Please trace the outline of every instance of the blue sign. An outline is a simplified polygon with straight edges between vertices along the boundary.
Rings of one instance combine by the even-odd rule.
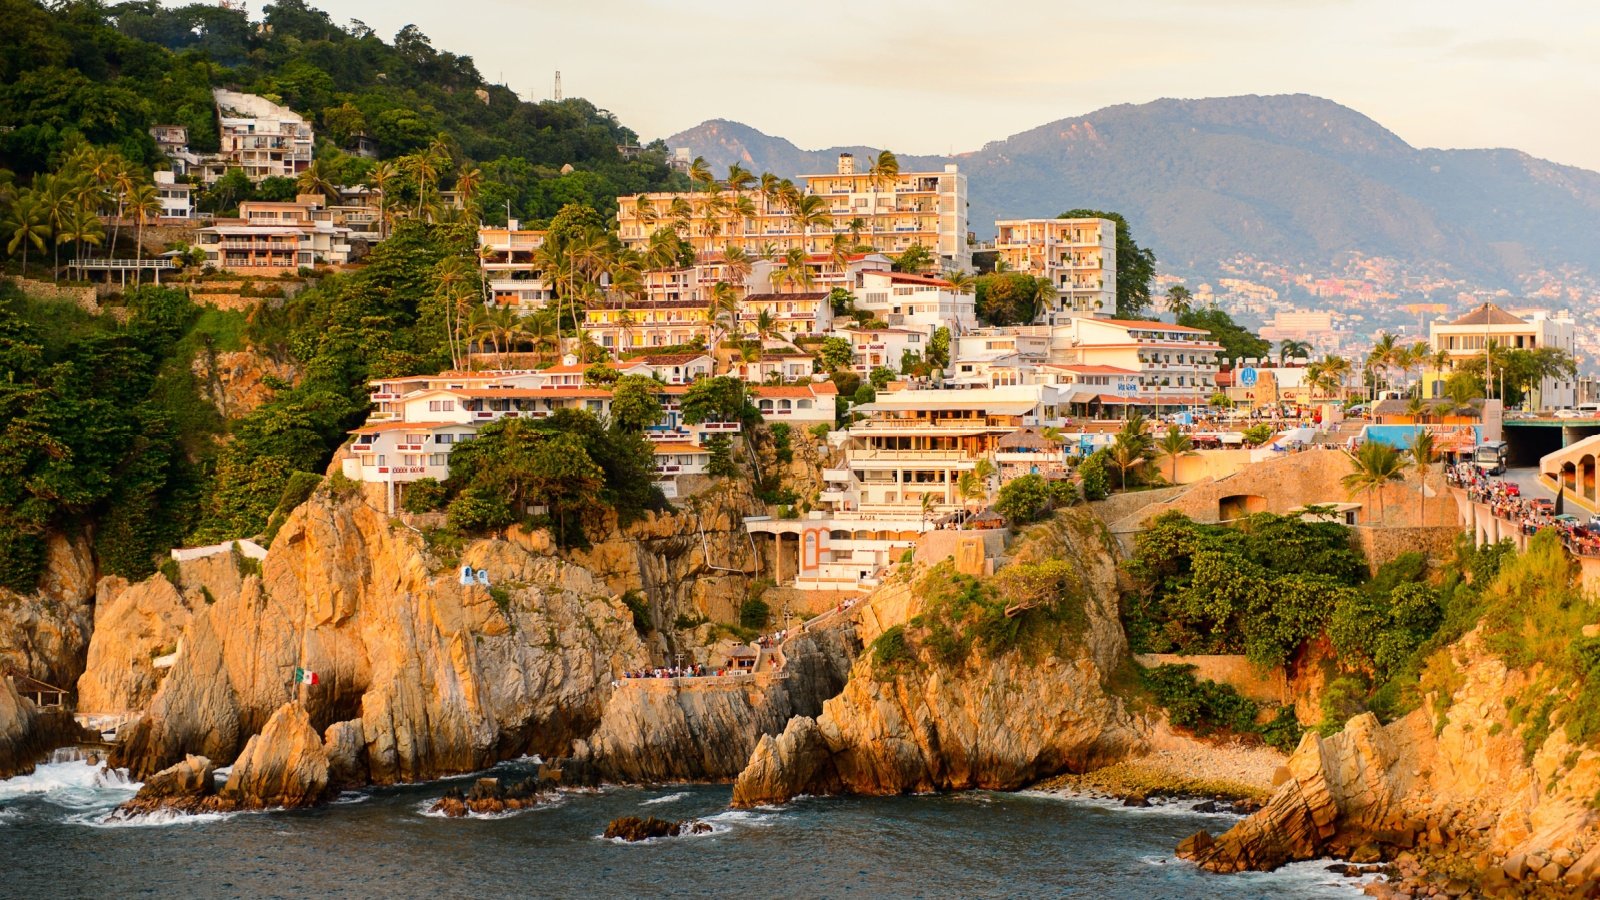
[[[1239,372],[1239,384],[1243,387],[1251,387],[1255,386],[1258,380],[1258,373],[1256,368],[1252,367],[1242,367]]]

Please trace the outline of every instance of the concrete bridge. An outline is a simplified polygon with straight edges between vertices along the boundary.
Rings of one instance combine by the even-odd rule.
[[[1490,504],[1473,501],[1464,489],[1452,486],[1449,490],[1457,505],[1459,523],[1464,531],[1472,535],[1475,548],[1509,539],[1519,552],[1526,550],[1532,535],[1527,533],[1519,520],[1496,515]],[[1573,554],[1580,566],[1580,581],[1586,591],[1600,591],[1600,556],[1580,554]]]

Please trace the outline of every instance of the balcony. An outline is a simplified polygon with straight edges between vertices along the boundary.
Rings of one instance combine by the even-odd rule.
[[[828,483],[837,482],[848,482],[852,480],[850,470],[843,468],[824,468],[821,473],[823,481]]]

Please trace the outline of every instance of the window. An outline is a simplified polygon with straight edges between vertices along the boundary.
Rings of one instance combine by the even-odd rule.
[[[429,455],[428,460],[428,464],[432,466],[443,466],[447,464],[448,454],[444,453],[434,453]]]
[[[455,400],[435,400],[429,402],[429,412],[447,412],[454,411],[455,405]]]
[[[408,444],[421,444],[426,442],[427,437],[425,434],[415,433],[407,433],[404,442]]]
[[[449,445],[454,443],[456,435],[448,433],[441,433],[434,436],[434,442],[437,444]]]

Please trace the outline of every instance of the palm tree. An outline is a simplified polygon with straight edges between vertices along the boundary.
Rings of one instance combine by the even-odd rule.
[[[388,222],[387,205],[388,188],[395,180],[397,176],[397,171],[393,163],[387,161],[383,161],[374,166],[368,176],[368,180],[379,195],[380,213],[380,240],[387,235]]]
[[[1436,381],[1442,381],[1444,371],[1452,366],[1452,356],[1448,350],[1440,349],[1429,357],[1427,361],[1434,371]]]
[[[1309,357],[1311,348],[1308,343],[1290,339],[1280,341],[1279,352],[1279,359],[1280,365],[1285,365],[1290,358],[1297,358],[1304,359]]]
[[[862,217],[857,216],[850,219],[846,226],[849,234],[853,243],[859,246],[861,242],[861,232],[867,228],[867,223]]]
[[[636,218],[645,226],[653,225],[660,217],[648,195],[642,193],[635,196],[634,204],[634,213]]]
[[[338,188],[334,181],[328,164],[325,158],[315,158],[296,178],[296,190],[302,194],[319,194],[331,199],[337,199],[339,195]]]
[[[1399,349],[1396,339],[1392,334],[1383,333],[1368,354],[1365,367],[1375,388],[1378,384],[1377,373],[1381,370],[1385,371],[1393,364],[1396,354]]]
[[[692,182],[699,186],[702,191],[709,193],[716,187],[716,179],[703,156],[696,156],[691,163],[688,176]]]
[[[134,172],[118,154],[114,158],[119,162],[111,176],[110,187],[116,206],[116,214],[108,256],[114,256],[126,204],[132,193],[137,182]]]
[[[1408,450],[1412,458],[1412,466],[1419,478],[1419,512],[1418,525],[1425,525],[1425,482],[1431,467],[1435,443],[1432,433],[1423,428],[1418,428],[1408,444]]]
[[[1170,460],[1171,468],[1170,482],[1177,485],[1176,472],[1179,458],[1186,456],[1194,455],[1192,439],[1188,435],[1183,433],[1177,425],[1171,425],[1168,429],[1156,443],[1154,449],[1162,456]]]
[[[137,224],[135,281],[137,285],[142,277],[142,272],[137,265],[142,262],[142,239],[145,225],[148,221],[159,217],[162,211],[158,191],[153,184],[145,182],[138,185],[129,199],[127,212],[133,216]]]
[[[1168,289],[1164,302],[1167,309],[1176,319],[1192,310],[1192,294],[1188,288],[1182,285],[1175,285]]]
[[[72,209],[58,234],[58,240],[71,240],[74,244],[74,258],[80,258],[82,254],[82,245],[98,246],[102,241],[104,236],[103,224],[97,214],[87,206],[81,205]]]
[[[1124,442],[1120,438],[1110,447],[1110,458],[1112,462],[1119,470],[1122,490],[1126,491],[1126,474],[1129,469],[1136,466],[1142,462],[1142,458],[1133,446]]]
[[[719,281],[713,285],[706,315],[715,336],[718,332],[725,337],[729,330],[727,323],[734,323],[739,307],[738,294],[732,285],[725,281]],[[712,342],[713,347],[720,342],[721,337],[716,337]]]
[[[814,286],[815,280],[808,263],[807,253],[799,249],[792,248],[785,254],[783,264],[776,274],[777,279],[781,282],[789,284],[799,290],[809,289]]]
[[[1367,494],[1370,500],[1375,491],[1378,504],[1378,523],[1382,521],[1382,497],[1381,490],[1386,484],[1403,478],[1405,463],[1396,449],[1382,442],[1369,440],[1361,444],[1352,458],[1352,471],[1341,479],[1341,483],[1351,495],[1360,492]]]
[[[724,247],[723,258],[723,266],[729,281],[737,285],[742,285],[752,269],[753,264],[750,256],[741,246],[730,244]]]
[[[727,188],[737,193],[741,193],[750,189],[756,180],[752,172],[735,163],[730,164],[725,182]]]
[[[777,319],[770,310],[763,308],[758,313],[753,323],[758,344],[763,345],[766,341],[775,337],[777,333]]]
[[[48,224],[54,233],[59,233],[65,220],[76,203],[77,184],[64,175],[39,175],[34,182],[34,192],[43,206]],[[54,256],[53,269],[53,277],[59,279],[59,252],[61,241],[58,239],[52,242]]]
[[[872,207],[869,219],[872,236],[871,243],[876,247],[877,201],[877,194],[886,185],[894,185],[898,178],[900,169],[897,157],[891,151],[885,150],[873,158],[868,171],[872,188]]]
[[[476,275],[476,269],[468,260],[459,256],[448,256],[435,265],[435,295],[442,303],[447,342],[452,358],[452,369],[463,369],[465,360],[464,321],[468,301],[478,293],[472,282]]]
[[[473,209],[473,200],[482,183],[483,177],[481,171],[474,167],[458,172],[454,187],[461,200],[463,208],[470,213]]]
[[[1413,423],[1419,424],[1424,423],[1431,408],[1427,402],[1419,396],[1414,396],[1409,399],[1406,408],[1406,414],[1412,419]]]
[[[943,273],[943,278],[950,283],[952,292],[958,294],[966,294],[974,292],[976,284],[976,277],[970,273],[959,270],[950,270]]]
[[[21,247],[23,266],[23,276],[27,277],[28,249],[30,245],[42,252],[45,248],[45,240],[52,232],[45,206],[33,191],[26,191],[19,195],[11,205],[4,220],[0,225],[4,234],[10,235],[7,247],[8,254],[15,254]]]
[[[407,165],[418,184],[418,197],[416,213],[417,217],[421,218],[426,200],[429,181],[436,181],[439,175],[439,167],[436,159],[431,152],[420,152],[402,159]]]
[[[813,194],[805,194],[798,197],[789,214],[796,227],[801,233],[801,246],[808,253],[812,250],[809,239],[811,228],[831,221],[828,211],[828,198]]]

